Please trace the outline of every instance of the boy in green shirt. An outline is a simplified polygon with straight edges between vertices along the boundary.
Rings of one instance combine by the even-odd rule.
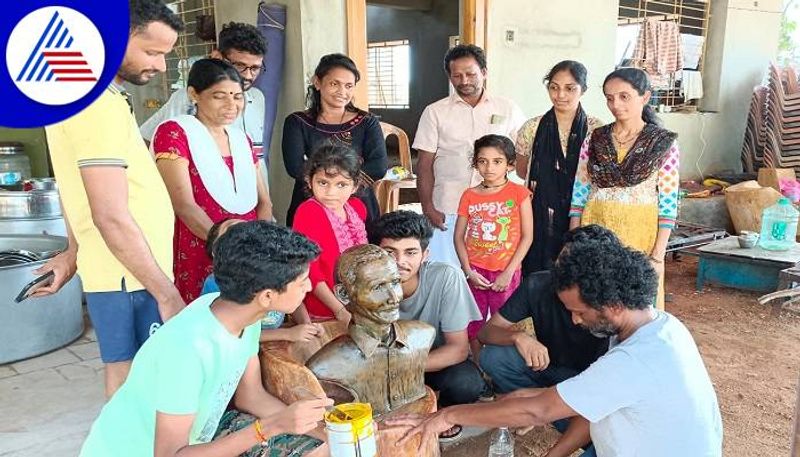
[[[299,401],[288,406],[266,392],[261,382],[260,364],[257,355],[261,319],[266,311],[293,312],[310,289],[307,265],[320,254],[318,247],[306,238],[286,228],[262,221],[235,224],[215,244],[214,269],[220,293],[201,296],[162,327],[145,343],[135,357],[127,380],[102,410],[83,446],[80,457],[121,456],[215,456],[238,456],[256,446],[268,456],[289,455],[279,449],[303,448],[309,450],[322,443],[308,437],[304,439],[291,436],[310,432],[316,428],[331,400],[325,398]],[[214,440],[222,416],[232,397],[237,409],[257,418],[250,424]],[[313,455],[325,455],[327,448],[323,446],[313,451]]]

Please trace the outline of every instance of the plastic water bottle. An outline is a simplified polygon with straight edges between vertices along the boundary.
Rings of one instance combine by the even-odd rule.
[[[777,204],[767,208],[762,212],[762,224],[759,242],[759,246],[767,250],[780,251],[789,250],[795,245],[799,212],[793,206],[788,198],[783,197],[778,200]]]
[[[494,432],[491,439],[488,456],[491,457],[514,457],[514,438],[507,427],[501,427]]]

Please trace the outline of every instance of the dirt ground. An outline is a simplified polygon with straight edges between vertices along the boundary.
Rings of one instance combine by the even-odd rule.
[[[667,310],[683,321],[691,331],[702,355],[717,393],[724,425],[723,455],[727,457],[785,457],[790,453],[790,437],[800,371],[800,314],[785,310],[778,319],[770,317],[768,308],[756,302],[760,294],[707,285],[703,292],[695,292],[697,261],[695,257],[683,256],[676,261],[667,260],[666,291],[672,295],[672,301],[667,303]],[[557,437],[557,432],[542,426],[517,439],[516,453],[518,457],[543,455],[548,447]],[[467,441],[443,453],[443,457],[482,457],[487,455],[488,434]]]

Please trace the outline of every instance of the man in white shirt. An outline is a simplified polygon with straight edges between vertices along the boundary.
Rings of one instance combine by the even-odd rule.
[[[563,435],[562,441],[570,439],[573,444],[585,445],[591,438],[598,456],[633,457],[637,456],[660,457],[677,456],[720,457],[722,453],[722,425],[717,398],[705,367],[691,334],[677,318],[652,306],[657,290],[657,275],[645,254],[610,241],[601,233],[576,238],[563,250],[553,269],[553,281],[560,300],[570,313],[574,322],[595,334],[611,337],[609,351],[580,374],[549,388],[520,389],[491,404],[454,406],[444,409],[420,422],[413,418],[403,418],[389,425],[416,425],[400,443],[419,433],[424,433],[423,443],[455,424],[491,427],[503,426],[520,427],[545,424],[559,419],[570,418],[577,424],[571,436]]]
[[[263,37],[255,26],[249,24],[232,22],[224,25],[219,35],[218,48],[211,53],[210,57],[224,60],[232,64],[242,76],[245,93],[245,109],[232,125],[240,128],[245,131],[253,143],[254,149],[259,158],[263,158],[263,143],[265,101],[263,93],[253,86],[253,81],[264,71],[263,62],[267,48]],[[165,121],[186,114],[194,114],[195,109],[189,99],[186,88],[181,88],[172,94],[166,104],[141,125],[140,131],[146,142],[150,142],[158,126]]]
[[[487,134],[505,135],[515,141],[517,132],[526,119],[520,108],[512,100],[488,94],[484,87],[487,73],[485,51],[474,45],[458,45],[447,52],[444,61],[444,67],[455,93],[426,107],[420,119],[413,146],[418,152],[418,162],[416,168],[418,176],[417,185],[424,214],[436,229],[430,244],[430,260],[450,263],[460,268],[453,241],[453,234],[459,200],[464,190],[478,183],[480,178],[470,165],[474,141]]]

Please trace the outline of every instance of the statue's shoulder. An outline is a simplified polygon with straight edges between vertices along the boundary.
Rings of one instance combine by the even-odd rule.
[[[345,334],[339,336],[328,343],[310,357],[306,363],[307,367],[312,369],[315,367],[324,367],[331,363],[339,363],[338,360],[344,358],[352,356],[354,351],[359,349],[353,340],[349,335]]]
[[[436,329],[428,323],[417,320],[398,320],[395,325],[401,329],[406,335],[408,344],[413,347],[430,347],[435,339],[436,333]]]

